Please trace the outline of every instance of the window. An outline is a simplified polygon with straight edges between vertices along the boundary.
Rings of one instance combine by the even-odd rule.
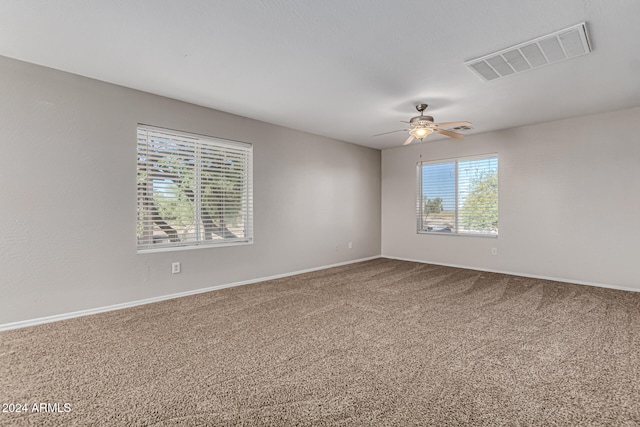
[[[139,125],[137,132],[137,197],[138,203],[137,226],[137,246],[139,252],[167,248],[178,248],[252,242],[252,145],[238,142]]]
[[[498,236],[498,157],[494,155],[489,157],[480,157],[434,162],[418,162],[418,183],[417,216],[419,233],[454,233],[460,235]]]

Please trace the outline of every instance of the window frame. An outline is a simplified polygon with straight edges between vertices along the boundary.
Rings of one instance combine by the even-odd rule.
[[[499,182],[499,177],[500,161],[498,153],[486,153],[488,154],[424,161],[419,161],[416,165],[416,226],[417,234],[430,235],[453,236],[475,237],[488,238],[499,238],[499,226],[496,233],[462,232],[459,231],[459,213],[460,209],[459,202],[459,174],[458,163],[477,160],[486,160],[495,159],[497,162],[496,172],[498,177],[498,198],[497,202],[499,211],[499,191],[500,187]],[[423,180],[423,166],[428,165],[444,164],[446,163],[454,163],[454,171],[455,181],[454,188],[455,207],[454,211],[455,231],[447,232],[426,230],[423,223],[424,205],[424,201],[422,188]]]
[[[213,147],[211,150],[219,149],[236,150],[243,153],[244,166],[241,180],[244,185],[241,198],[242,236],[237,238],[225,238],[208,240],[203,237],[200,224],[194,224],[197,236],[194,240],[158,244],[156,248],[154,243],[140,243],[140,237],[136,231],[136,248],[138,254],[196,249],[253,244],[253,144],[245,142],[165,128],[139,123],[136,127],[137,142],[136,147],[136,154],[138,159],[136,169],[136,203],[137,209],[136,220],[137,228],[141,225],[140,212],[141,200],[139,175],[141,170],[147,168],[141,168],[140,157],[141,144],[144,149],[148,149],[149,139],[141,143],[140,134],[145,131],[160,133],[174,137],[183,144],[188,140],[192,141],[193,156],[188,158],[193,161],[193,175],[195,199],[191,201],[195,221],[202,218],[201,191],[197,190],[200,186],[204,171],[212,171],[202,164],[202,152],[206,150],[206,146]],[[142,219],[142,227],[154,227],[153,223],[149,223],[149,219],[146,217]],[[147,187],[152,179],[146,177],[144,182]]]

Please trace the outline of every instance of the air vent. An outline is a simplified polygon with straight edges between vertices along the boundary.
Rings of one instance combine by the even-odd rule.
[[[471,130],[474,128],[470,126],[458,126],[456,127],[451,128],[448,130],[459,131],[466,131]]]
[[[591,51],[585,22],[577,25],[555,32],[488,55],[465,62],[465,64],[484,80],[489,81],[563,60],[586,54]]]

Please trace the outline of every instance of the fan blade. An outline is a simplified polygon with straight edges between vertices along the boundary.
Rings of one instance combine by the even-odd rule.
[[[398,132],[402,132],[409,131],[408,129],[400,129],[402,130],[397,130],[389,132],[373,135],[373,137],[385,135]]]
[[[464,135],[459,133],[448,131],[443,129],[435,128],[434,131],[447,136],[458,139],[464,137]]]
[[[415,138],[415,137],[411,135],[403,144],[403,145],[407,145],[411,143]]]
[[[441,128],[451,128],[461,126],[469,126],[473,125],[469,122],[463,121],[459,121],[461,122],[451,122],[435,123],[435,125]]]

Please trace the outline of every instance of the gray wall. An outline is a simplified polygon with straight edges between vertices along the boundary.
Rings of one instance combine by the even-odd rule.
[[[273,125],[9,59],[0,57],[0,178],[0,324],[90,309],[350,261],[380,254],[381,156],[379,151]],[[250,245],[147,254],[136,254],[136,126],[138,122],[152,125],[254,143],[254,245]],[[174,261],[182,262],[182,274],[171,275],[169,265]]]
[[[589,283],[636,289],[640,291],[640,275],[637,263],[640,258],[640,142],[638,127],[640,120],[640,107],[594,116],[583,117],[470,136],[460,141],[441,141],[382,151],[382,227],[383,233],[382,252],[384,256]],[[499,156],[499,238],[463,237],[440,235],[417,235],[416,230],[416,165],[421,154],[424,160],[443,159],[497,152]],[[492,247],[498,248],[498,256],[491,256]]]
[[[634,264],[640,256],[640,148],[636,123],[640,122],[640,108],[470,136],[461,141],[445,140],[382,151],[382,195],[381,199],[381,152],[9,59],[0,57],[0,179],[0,325],[282,274],[379,255],[589,283],[640,289],[640,279]],[[137,122],[254,143],[254,214],[255,243],[251,245],[146,254],[136,254],[135,130]],[[500,238],[417,235],[415,228],[415,166],[420,154],[425,161],[494,152],[500,156]],[[182,261],[182,274],[171,275],[170,263]],[[498,256],[491,256],[491,247],[498,248]]]

